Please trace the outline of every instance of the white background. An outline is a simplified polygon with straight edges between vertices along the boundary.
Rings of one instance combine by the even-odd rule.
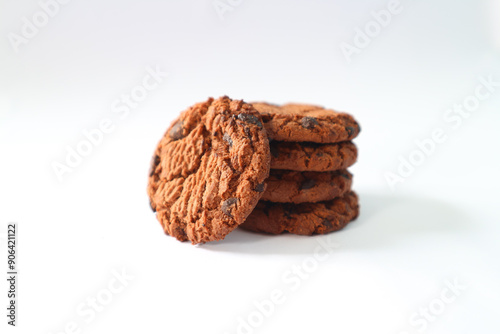
[[[18,327],[6,326],[7,285],[0,280],[1,333],[64,333],[66,326],[76,323],[80,333],[238,333],[239,321],[256,313],[255,303],[268,298],[275,288],[285,293],[285,301],[257,327],[247,328],[247,333],[420,333],[408,319],[438,300],[449,279],[468,286],[427,325],[426,333],[498,333],[500,329],[499,195],[500,86],[457,126],[444,120],[447,110],[475,93],[481,77],[500,81],[500,1],[476,0],[451,1],[401,0],[401,12],[348,62],[339,47],[343,42],[353,44],[355,31],[374,20],[370,13],[387,8],[388,1],[296,1],[233,0],[231,8],[220,17],[210,1],[72,1],[62,6],[39,32],[16,50],[9,41],[9,34],[21,34],[24,16],[29,20],[41,10],[37,1],[0,1],[0,211],[2,272],[6,271],[5,231],[8,222],[19,223],[19,270]],[[235,99],[314,103],[352,113],[362,125],[362,133],[356,141],[360,152],[358,163],[352,168],[355,189],[361,197],[361,217],[342,231],[321,237],[265,236],[236,230],[221,242],[196,247],[164,235],[148,204],[146,189],[148,166],[156,143],[178,113],[194,103],[226,94]],[[115,129],[60,182],[51,164],[65,161],[68,146],[74,148],[85,138],[81,131],[95,129],[102,119],[112,119]],[[442,128],[447,138],[393,191],[383,175],[397,172],[400,156],[407,157],[418,148],[414,141],[429,138],[434,129]],[[168,77],[122,120],[112,110],[112,103],[141,83],[148,67],[158,67],[168,73]],[[91,320],[76,310],[90,298],[104,295],[114,271],[125,271],[134,278]],[[330,238],[339,246],[303,279],[298,290],[285,280],[292,266],[311,265],[318,242]]]

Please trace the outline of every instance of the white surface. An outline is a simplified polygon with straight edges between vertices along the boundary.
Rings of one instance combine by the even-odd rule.
[[[447,283],[456,279],[468,287],[424,330],[428,333],[499,333],[500,273],[498,236],[500,232],[499,194],[500,86],[456,129],[444,120],[445,111],[474,93],[480,77],[492,76],[500,81],[498,1],[402,1],[403,9],[374,40],[348,63],[338,47],[343,42],[353,43],[354,29],[371,21],[370,12],[388,7],[386,1],[359,1],[350,5],[337,1],[242,1],[220,21],[210,1],[73,1],[66,5],[16,54],[6,38],[0,39],[0,212],[1,234],[9,221],[19,223],[19,327],[8,328],[2,312],[2,333],[61,333],[70,322],[77,322],[81,333],[237,333],[239,317],[246,319],[256,310],[254,303],[270,298],[273,289],[283,291],[285,300],[253,333],[419,333],[408,319],[421,308],[436,302]],[[223,94],[247,100],[292,101],[319,104],[353,113],[364,128],[356,142],[361,150],[358,164],[353,167],[355,187],[361,198],[361,217],[341,232],[319,237],[264,236],[236,230],[222,242],[195,247],[164,235],[149,207],[145,190],[149,163],[154,147],[171,120],[189,104]],[[94,128],[106,117],[113,121],[116,129],[60,183],[50,165],[55,161],[64,161],[67,145],[74,147],[83,139],[82,130]],[[416,147],[413,141],[427,138],[437,126],[449,137],[393,192],[383,174],[398,169],[398,155],[408,156]],[[111,111],[111,103],[143,81],[147,68],[157,66],[170,73],[163,83],[123,120]],[[123,267],[134,279],[91,321],[76,310],[89,298],[97,295]],[[23,18],[40,10],[36,1],[0,2],[1,36],[20,31]],[[293,291],[289,270],[295,265],[312,265],[317,246],[330,238],[339,246]],[[0,284],[1,306],[6,303],[4,279]],[[3,239],[1,260],[6,257]]]

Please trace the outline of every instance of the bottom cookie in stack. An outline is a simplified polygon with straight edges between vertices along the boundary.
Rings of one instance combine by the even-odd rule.
[[[260,201],[247,219],[240,227],[249,231],[273,234],[280,234],[284,232],[301,235],[323,234],[339,230],[346,226],[349,222],[357,218],[359,211],[358,196],[352,191],[350,191],[342,196],[332,200],[313,203],[301,203],[297,204],[289,203],[277,203],[266,201]]]

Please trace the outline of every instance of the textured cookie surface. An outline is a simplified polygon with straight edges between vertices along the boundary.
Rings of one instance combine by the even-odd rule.
[[[303,172],[280,170],[275,170],[271,169],[269,178],[266,180],[267,188],[261,199],[265,201],[287,203],[297,203],[327,201],[343,195],[351,189],[352,179],[352,174],[345,170],[333,172]]]
[[[245,220],[257,203],[266,188],[264,181],[269,175],[270,155],[268,139],[260,116],[252,106],[241,101],[231,100],[227,96],[216,100],[210,99],[206,102],[197,104],[182,113],[178,119],[173,122],[158,145],[153,157],[148,186],[148,193],[152,208],[166,233],[182,241],[190,240],[194,244],[223,239],[230,232]]]
[[[261,114],[270,139],[282,141],[329,143],[333,143],[351,140],[359,134],[360,130],[359,125],[351,115],[335,111],[312,105],[296,104],[286,104],[282,106],[257,102],[252,104]]]
[[[307,142],[293,142],[271,141],[270,145],[271,151],[271,169],[282,169],[300,171],[332,171],[346,168],[352,165],[356,162],[358,153],[355,145],[351,141],[331,144],[322,144]]]
[[[273,234],[279,234],[285,232],[301,235],[323,234],[335,231],[341,229],[358,216],[359,212],[359,208],[357,195],[351,191],[342,197],[329,201],[314,203],[291,204],[275,203],[263,201],[259,202],[257,206],[244,224],[240,225],[244,229],[252,231]]]

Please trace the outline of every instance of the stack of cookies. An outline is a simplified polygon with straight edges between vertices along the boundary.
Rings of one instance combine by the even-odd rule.
[[[345,169],[357,161],[357,148],[351,141],[358,135],[360,128],[352,116],[315,106],[292,104],[281,106],[259,103],[250,104],[224,96],[216,100],[210,98],[205,102],[196,104],[185,111],[170,126],[155,150],[149,175],[148,192],[151,206],[166,233],[182,241],[190,241],[195,244],[224,239],[226,235],[239,226],[247,230],[275,234],[286,232],[303,235],[321,234],[338,230],[357,217],[359,210],[357,195],[351,191],[352,175]]]
[[[241,227],[250,231],[278,234],[285,232],[303,235],[322,234],[338,230],[357,217],[359,210],[357,195],[351,191],[352,175],[346,169],[357,161],[357,147],[350,141],[358,135],[360,128],[356,121],[350,115],[329,110],[314,105],[292,104],[278,106],[265,103],[251,103],[261,115],[270,141],[271,162],[270,175],[267,181],[267,188],[256,207]]]

